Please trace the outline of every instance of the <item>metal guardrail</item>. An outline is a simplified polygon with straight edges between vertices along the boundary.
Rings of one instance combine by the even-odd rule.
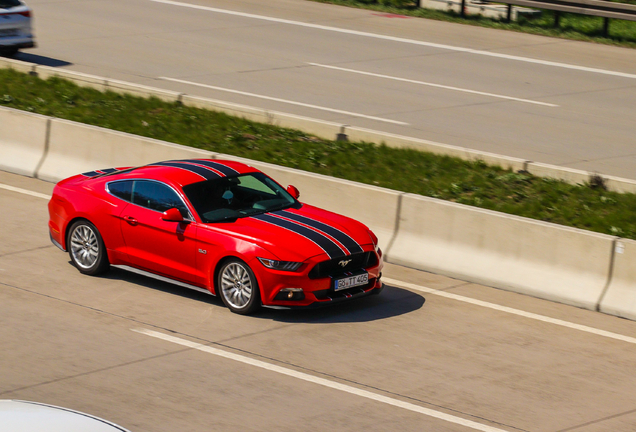
[[[510,21],[511,15],[512,5],[528,7],[532,8],[552,10],[556,11],[555,18],[555,26],[559,26],[560,12],[564,12],[578,14],[596,16],[604,18],[603,34],[607,37],[609,30],[609,19],[616,19],[636,21],[636,5],[632,4],[620,3],[604,0],[496,0],[497,3],[503,3],[508,5],[507,20]],[[461,16],[465,17],[465,6],[466,0],[462,0],[461,9]]]

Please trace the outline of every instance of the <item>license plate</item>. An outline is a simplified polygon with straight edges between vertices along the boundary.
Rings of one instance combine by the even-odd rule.
[[[334,289],[336,291],[342,290],[358,286],[366,285],[368,282],[368,273],[363,274],[342,278],[335,280]]]
[[[13,37],[18,35],[18,31],[15,29],[0,29],[0,37]]]

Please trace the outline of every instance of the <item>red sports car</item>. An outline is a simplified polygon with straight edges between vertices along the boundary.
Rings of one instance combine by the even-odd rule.
[[[298,202],[299,192],[293,185],[285,189],[259,170],[239,162],[195,159],[160,162],[134,168],[111,168],[88,172],[60,181],[56,186],[49,204],[51,242],[68,253],[73,263],[82,274],[94,275],[103,272],[113,265],[220,296],[230,310],[243,314],[251,313],[262,305],[287,307],[329,304],[380,292],[383,286],[380,280],[383,262],[376,235],[364,225],[347,217]]]

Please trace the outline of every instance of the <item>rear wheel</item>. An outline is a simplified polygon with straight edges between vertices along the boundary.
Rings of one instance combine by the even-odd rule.
[[[217,290],[226,306],[233,312],[240,314],[249,314],[260,308],[261,304],[260,293],[256,279],[250,267],[244,262],[238,259],[231,259],[223,264],[218,273],[217,280]]]
[[[109,268],[109,264],[105,246],[97,228],[91,223],[85,220],[79,220],[74,223],[69,230],[67,245],[71,260],[81,273],[89,275],[96,275],[105,271]]]
[[[11,57],[15,56],[18,52],[18,49],[16,48],[4,48],[0,50],[0,55],[4,56]]]

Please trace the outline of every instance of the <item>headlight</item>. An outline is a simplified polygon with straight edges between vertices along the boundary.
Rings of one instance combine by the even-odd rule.
[[[297,270],[302,264],[301,262],[278,261],[259,257],[258,259],[265,267],[276,270],[286,271],[290,271],[292,272]]]

